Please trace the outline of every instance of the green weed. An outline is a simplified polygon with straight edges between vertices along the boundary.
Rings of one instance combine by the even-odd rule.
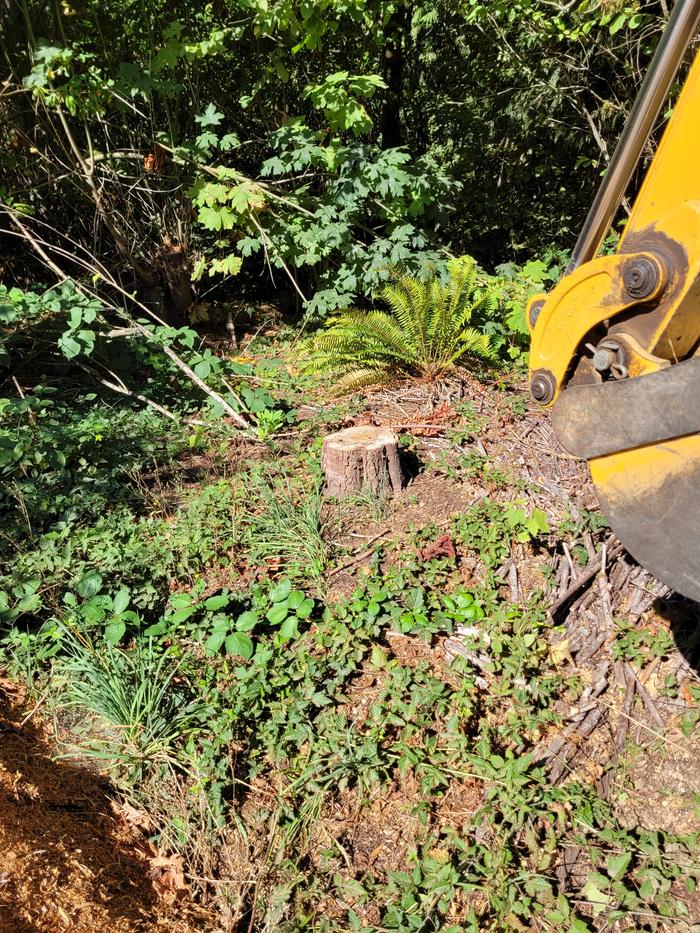
[[[473,549],[477,552],[487,568],[493,570],[503,563],[510,554],[512,541],[527,543],[541,535],[549,533],[550,527],[545,513],[539,509],[535,509],[529,514],[517,503],[501,504],[487,498],[453,519],[452,526],[455,537],[465,547]]]
[[[619,619],[616,624],[617,631],[615,641],[612,647],[613,656],[618,659],[622,659],[634,662],[643,666],[652,659],[663,657],[674,650],[674,641],[671,632],[664,628],[658,628],[640,627],[634,623],[624,619]]]
[[[85,637],[66,632],[63,642],[67,657],[60,667],[66,682],[65,690],[70,704],[95,716],[109,728],[101,739],[98,735],[81,745],[81,751],[102,759],[124,775],[129,783],[137,783],[163,763],[175,767],[183,763],[182,746],[187,735],[194,729],[198,704],[191,700],[181,685],[175,682],[179,664],[151,641],[137,642],[134,648],[128,651],[115,648],[109,644],[99,649]]]
[[[350,497],[346,501],[348,505],[352,505],[366,511],[373,523],[380,524],[386,519],[389,509],[389,499],[386,494],[382,492],[378,495],[370,488],[366,488]]]
[[[230,593],[227,589],[202,601],[197,588],[189,593],[174,594],[169,601],[169,608],[162,619],[146,629],[144,635],[148,637],[173,638],[203,646],[206,656],[214,657],[224,650],[226,655],[249,660],[253,655],[255,645],[254,638],[264,632],[276,629],[274,644],[279,648],[287,641],[299,636],[300,628],[309,618],[314,608],[314,601],[302,591],[293,589],[290,579],[284,579],[268,587],[254,586],[244,601],[241,594]]]
[[[323,535],[322,501],[319,489],[293,491],[289,481],[283,480],[276,486],[259,484],[256,489],[260,511],[249,512],[245,519],[249,540],[248,548],[251,559],[278,570],[294,579],[305,577],[317,581],[321,579],[329,558],[329,549]]]

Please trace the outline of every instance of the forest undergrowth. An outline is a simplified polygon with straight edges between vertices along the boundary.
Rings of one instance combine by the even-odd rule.
[[[583,2],[400,0],[230,0],[208,4],[9,0],[0,19],[0,539],[0,932],[389,931],[597,933],[632,930],[700,933],[698,608],[662,587],[625,552],[600,515],[585,466],[558,448],[546,414],[531,405],[524,386],[530,335],[525,304],[558,282],[673,5],[661,0]],[[392,498],[364,489],[340,503],[325,495],[320,452],[325,434],[357,425],[390,427],[398,436],[406,485]],[[633,201],[660,136],[653,131],[626,195]],[[628,216],[624,202],[601,249],[613,251]],[[680,79],[661,109],[672,112]]]
[[[298,370],[293,332],[274,318],[251,330],[234,360],[250,398],[273,399],[275,429],[245,436],[225,419],[177,426],[158,412],[120,405],[80,384],[81,372],[67,361],[60,391],[38,390],[13,402],[21,431],[22,467],[5,500],[1,661],[5,695],[20,690],[26,722],[44,730],[53,755],[99,778],[130,841],[148,865],[158,897],[139,922],[154,930],[162,904],[180,922],[195,901],[203,911],[193,929],[516,931],[698,930],[697,761],[698,680],[692,662],[692,608],[658,599],[652,582],[642,579],[643,605],[625,585],[615,594],[610,628],[591,656],[575,645],[576,613],[550,615],[548,608],[612,544],[582,469],[560,453],[541,414],[531,411],[517,374],[484,368],[477,377],[461,369],[437,381],[400,382],[328,402],[328,385]],[[323,498],[319,447],[324,434],[354,424],[387,424],[399,432],[410,481],[394,501],[363,494],[341,503]],[[91,917],[90,896],[70,901],[70,885],[55,887],[42,903],[21,898],[20,873],[32,875],[32,855],[3,878],[0,897],[17,922],[52,931]],[[615,563],[611,555],[607,576],[594,577],[587,611],[600,612]],[[627,664],[644,685],[636,695],[615,677]],[[575,734],[582,717],[595,707],[600,717],[595,733]],[[19,763],[13,793],[27,794]],[[220,338],[210,334],[206,344],[225,357]],[[594,692],[603,664],[606,692]],[[670,765],[684,760],[681,777]]]

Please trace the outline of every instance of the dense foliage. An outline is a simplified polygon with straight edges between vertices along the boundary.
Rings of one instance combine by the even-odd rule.
[[[527,407],[516,387],[527,359],[526,299],[556,282],[668,12],[665,0],[461,0],[153,0],[7,1],[0,27],[4,67],[0,107],[0,673],[25,689],[35,715],[55,714],[65,756],[94,756],[146,836],[143,849],[183,859],[190,893],[209,901],[230,930],[568,931],[682,929],[700,873],[696,837],[629,827],[623,777],[607,798],[596,786],[632,764],[619,744],[602,774],[573,773],[561,787],[550,782],[542,749],[582,697],[581,679],[562,667],[543,605],[560,539],[572,576],[582,569],[605,522],[583,508],[570,511],[566,489],[524,468],[518,477],[492,462],[489,453]],[[406,527],[391,528],[391,505],[365,491],[340,505],[322,496],[321,436],[349,424],[388,423],[399,411],[402,459],[427,483],[446,478],[424,507],[410,488],[401,498]],[[610,657],[652,666],[672,651],[671,636],[617,619]],[[351,391],[397,375],[424,380],[410,386],[426,406],[380,412]],[[346,829],[378,821],[402,821],[394,867],[381,866]],[[678,720],[685,737],[697,737],[696,687]],[[515,555],[527,556],[533,585],[516,599]],[[322,380],[308,370],[328,370],[347,395],[330,402]],[[444,644],[457,631],[466,653],[448,664]],[[556,521],[539,506],[554,488]],[[681,697],[676,674],[661,689]],[[473,364],[483,384],[458,369]]]
[[[342,391],[388,381],[400,374],[417,375],[427,379],[435,379],[445,374],[459,361],[469,357],[493,362],[497,358],[489,336],[484,330],[485,324],[500,312],[499,293],[493,284],[479,281],[475,261],[468,256],[448,261],[445,283],[433,275],[425,283],[402,272],[382,289],[379,297],[388,310],[359,311],[349,310],[330,319],[326,328],[309,341],[306,365],[310,371],[328,371],[339,377],[335,390]]]
[[[553,241],[570,247],[659,34],[667,4],[613,0],[557,5],[544,0],[455,4],[438,0],[353,0],[274,4],[245,0],[197,6],[184,2],[139,6],[129,2],[58,4],[26,0],[11,5],[0,30],[8,71],[0,111],[3,139],[1,201],[16,214],[3,222],[14,237],[32,236],[35,254],[43,250],[69,274],[111,279],[181,323],[184,310],[217,294],[241,293],[230,277],[243,275],[250,288],[267,279],[318,317],[370,293],[398,262],[417,272],[434,270],[448,251],[471,254],[487,266],[531,256]],[[7,260],[20,276],[28,256],[18,243]]]

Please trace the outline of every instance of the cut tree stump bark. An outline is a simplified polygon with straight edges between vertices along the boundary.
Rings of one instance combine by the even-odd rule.
[[[344,498],[360,492],[368,491],[377,496],[393,495],[402,488],[403,478],[399,455],[398,438],[389,428],[369,426],[357,426],[328,435],[323,442],[321,464],[326,480],[325,494],[338,498]]]

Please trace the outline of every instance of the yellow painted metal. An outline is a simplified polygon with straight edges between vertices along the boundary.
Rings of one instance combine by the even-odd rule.
[[[607,455],[589,461],[592,478],[596,486],[607,490],[609,496],[639,499],[639,503],[670,480],[676,479],[700,462],[700,435],[691,435],[627,451]]]
[[[660,143],[635,202],[620,245],[623,249],[626,241],[634,233],[656,224],[661,217],[675,210],[687,202],[700,198],[700,174],[698,170],[698,130],[700,118],[700,54],[692,65]]]
[[[696,285],[700,271],[700,59],[697,55],[635,204],[615,255],[598,257],[567,276],[547,295],[532,332],[530,367],[532,372],[544,369],[552,373],[556,381],[555,399],[572,367],[587,335],[597,325],[611,321],[610,334],[616,333],[614,318],[636,306],[644,306],[637,327],[630,327],[628,314],[617,329],[630,333],[645,353],[658,356],[660,360],[678,360],[692,351],[700,339],[700,285]],[[659,306],[653,313],[648,310],[654,295],[635,302],[625,292],[621,281],[624,264],[653,247],[652,259],[658,263],[657,254],[664,259],[669,281]],[[638,372],[649,372],[648,359],[631,367]],[[541,300],[543,296],[536,296],[529,305]]]
[[[675,590],[695,600],[700,600],[700,550],[698,546],[700,471],[700,436],[696,434],[590,460],[589,466],[601,506],[616,534],[635,558],[656,576]]]
[[[640,345],[635,338],[623,331],[616,331],[615,336],[624,346],[628,355],[627,369],[629,378],[650,374],[670,365],[669,360],[662,360],[655,356],[646,352]]]
[[[666,254],[669,271],[669,282],[665,293],[657,308],[620,325],[611,325],[610,332],[613,337],[618,329],[623,328],[633,335],[646,352],[673,362],[683,359],[693,351],[700,337],[700,176],[695,181],[699,199],[690,199],[672,209],[653,224],[634,233],[627,232],[622,248],[639,241],[648,245],[655,243],[658,250]],[[699,87],[697,120],[700,128],[700,91]]]
[[[553,376],[555,383],[554,394],[548,404],[553,404],[564,384],[573,359],[583,339],[589,331],[606,320],[612,320],[623,312],[640,304],[639,300],[632,299],[625,290],[622,280],[622,262],[618,255],[600,257],[583,265],[561,280],[546,299],[533,330],[530,357],[530,367],[532,371],[543,369]],[[659,270],[659,283],[653,295],[659,294],[666,280],[666,272],[653,254],[641,252],[625,255],[624,263],[643,258],[653,263]],[[542,298],[536,295],[529,307]]]
[[[552,405],[574,373],[578,382],[601,381],[589,361],[585,345],[605,337],[616,339],[627,352],[628,378],[641,378],[700,352],[700,53],[695,59],[627,223],[616,253],[583,264],[560,282],[548,296],[536,296],[530,306],[542,304],[531,333],[530,373],[551,373],[554,396],[546,402]],[[691,435],[589,460],[592,479],[612,527],[635,557],[680,591],[700,599],[700,471],[700,435]],[[643,256],[655,260],[664,280],[653,294],[640,301],[632,301],[623,284],[624,265]]]

